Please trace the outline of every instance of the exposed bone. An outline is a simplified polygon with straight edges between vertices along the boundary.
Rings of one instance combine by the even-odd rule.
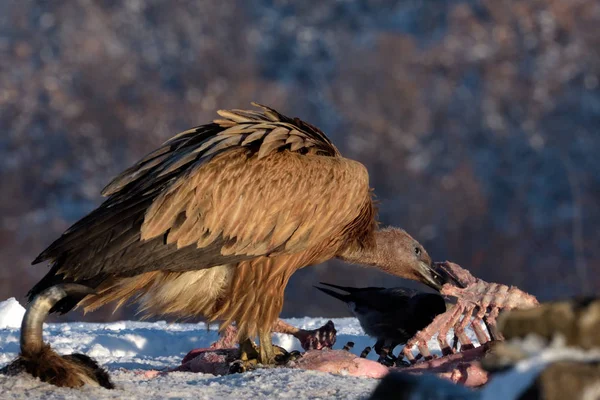
[[[432,358],[426,344],[436,334],[438,334],[438,341],[444,355],[452,354],[455,350],[448,345],[446,338],[447,333],[452,326],[463,351],[474,347],[464,330],[470,325],[474,331],[481,345],[493,339],[503,339],[496,329],[496,321],[500,310],[523,309],[535,307],[540,305],[535,297],[522,291],[516,287],[487,282],[474,277],[470,272],[451,262],[437,263],[437,264],[438,268],[445,270],[449,275],[454,276],[462,288],[448,284],[444,285],[441,291],[442,295],[455,297],[457,301],[456,305],[445,313],[437,316],[428,327],[417,333],[412,339],[408,341],[402,353],[408,360],[414,363],[419,358],[412,354],[412,348],[416,345],[420,354],[427,360]],[[486,323],[490,331],[488,336],[481,326],[482,321]]]

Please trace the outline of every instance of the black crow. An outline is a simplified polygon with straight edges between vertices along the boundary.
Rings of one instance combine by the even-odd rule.
[[[350,311],[355,315],[366,334],[377,339],[374,349],[380,357],[379,361],[386,363],[396,361],[391,352],[397,345],[404,344],[419,331],[429,325],[436,316],[446,311],[446,303],[443,297],[438,294],[422,292],[405,288],[391,288],[373,287],[357,288],[340,286],[321,282],[320,284],[334,288],[345,293],[340,293],[327,288],[315,287],[321,291],[346,303]]]

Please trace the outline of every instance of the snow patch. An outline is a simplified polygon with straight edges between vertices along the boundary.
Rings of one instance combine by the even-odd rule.
[[[24,316],[25,312],[25,308],[21,306],[19,302],[13,297],[12,297],[0,303],[0,329],[13,328],[20,328],[22,320]]]
[[[57,388],[25,375],[14,377],[0,376],[0,398],[5,398],[29,400],[38,399],[75,399],[86,398],[99,400],[120,398],[148,400],[170,398],[195,399],[238,398],[268,399],[273,398],[308,399],[329,398],[368,398],[380,380],[337,375],[322,372],[280,368],[259,370],[236,375],[218,376],[207,374],[180,372],[171,373],[151,379],[144,375],[142,370],[161,370],[179,365],[183,357],[192,349],[206,347],[218,339],[217,325],[207,327],[205,323],[189,324],[181,323],[120,321],[113,323],[53,323],[44,325],[44,339],[60,354],[83,353],[93,357],[108,370],[117,387],[113,390],[87,387],[80,389]],[[354,353],[360,352],[365,346],[372,346],[375,340],[364,335],[356,319],[352,318],[333,319],[338,333],[338,341],[335,348],[339,349],[349,341],[355,342]],[[12,361],[19,353],[19,330],[5,330],[0,332],[0,368]],[[285,320],[290,324],[307,329],[314,329],[326,324],[328,318],[296,318]],[[289,349],[300,349],[298,341],[291,336],[276,334],[273,342]]]

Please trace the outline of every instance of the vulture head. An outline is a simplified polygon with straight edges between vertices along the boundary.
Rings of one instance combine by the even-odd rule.
[[[403,278],[418,281],[438,291],[447,283],[457,286],[460,286],[454,277],[436,265],[422,245],[405,231],[398,228],[385,228],[375,232],[375,244],[358,250],[354,249],[341,256],[343,260],[357,264],[373,266],[389,274]]]
[[[423,246],[405,231],[401,229],[389,229],[387,232],[392,241],[390,247],[393,252],[389,263],[391,267],[390,273],[409,279],[419,281],[432,288],[439,291],[445,283],[449,283],[456,284],[452,277],[436,266]]]

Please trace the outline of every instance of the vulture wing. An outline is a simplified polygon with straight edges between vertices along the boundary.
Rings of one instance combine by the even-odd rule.
[[[74,225],[36,259],[34,263],[49,259],[55,263],[46,280],[58,275],[80,281],[91,281],[110,276],[131,276],[154,270],[187,271],[241,261],[259,256],[298,252],[319,245],[336,235],[341,235],[360,226],[371,227],[372,207],[366,169],[359,163],[343,158],[325,135],[316,128],[299,120],[286,117],[267,107],[261,106],[262,112],[236,110],[218,112],[223,119],[184,132],[174,137],[113,180],[102,192],[109,198],[99,207]],[[49,283],[42,281],[32,293]]]

